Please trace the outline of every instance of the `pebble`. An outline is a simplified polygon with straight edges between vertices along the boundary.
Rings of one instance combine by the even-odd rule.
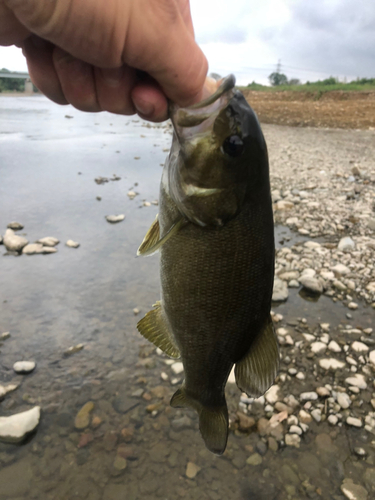
[[[67,239],[66,246],[73,248],[78,248],[80,245],[80,243],[74,241],[70,239],[68,241]]]
[[[344,393],[338,393],[337,398],[337,402],[340,406],[343,409],[347,409],[352,403],[352,402],[348,394]]]
[[[322,354],[326,351],[327,347],[328,346],[324,343],[319,341],[315,342],[313,342],[310,346],[312,352],[316,354]]]
[[[200,467],[194,463],[189,461],[187,465],[185,474],[187,478],[192,479],[194,479],[201,469],[201,467]]]
[[[80,430],[85,428],[89,426],[90,422],[90,414],[94,408],[94,403],[91,401],[89,401],[80,409],[75,418],[75,423],[74,421],[75,428]]]
[[[26,374],[30,373],[35,369],[36,365],[37,364],[33,361],[17,361],[19,362],[15,362],[13,366],[13,370],[17,373],[22,374]]]
[[[368,493],[366,489],[361,485],[355,484],[351,478],[345,478],[340,488],[342,492],[348,500],[368,500]]]
[[[0,385],[0,400],[4,398],[8,393],[12,392],[18,388],[20,386],[17,384],[9,384],[6,386]]]
[[[291,425],[289,429],[289,433],[291,434],[295,434],[302,435],[303,432],[301,428],[297,425]]]
[[[28,240],[24,237],[16,235],[12,229],[7,229],[4,235],[3,239],[3,243],[8,251],[20,252],[28,243]]]
[[[15,231],[21,230],[25,227],[20,223],[15,221],[8,223],[7,228],[8,228]]]
[[[256,466],[262,464],[263,459],[261,455],[259,453],[255,453],[251,455],[247,458],[246,463],[249,465]]]
[[[122,221],[125,219],[125,215],[124,214],[121,214],[117,215],[111,215],[105,216],[106,220],[110,223],[117,223]]]
[[[129,191],[127,194],[127,195],[131,200],[134,199],[137,194],[137,193],[133,191]]]
[[[300,410],[299,415],[299,419],[301,422],[306,424],[311,422],[312,420],[312,418],[310,414],[304,410]]]
[[[36,243],[39,243],[43,245],[43,246],[52,247],[56,246],[60,241],[56,238],[51,236],[47,236],[36,241]]]
[[[182,373],[184,370],[183,363],[181,362],[176,362],[171,365],[171,368],[172,370],[176,375]]]
[[[339,345],[336,341],[332,340],[331,340],[328,345],[328,349],[333,352],[335,352],[337,353],[342,351],[341,347]]]
[[[323,287],[319,280],[316,278],[306,275],[302,275],[299,279],[300,284],[307,290],[310,292],[317,294],[321,294],[323,291]]]
[[[348,307],[350,309],[354,310],[358,308],[358,304],[354,302],[349,302]]]
[[[349,237],[345,237],[340,240],[340,241],[337,248],[338,248],[339,251],[347,252],[353,250],[355,247],[355,242]]]
[[[312,391],[310,392],[305,392],[300,394],[300,401],[304,402],[307,401],[313,401],[318,399],[318,395],[316,392]]]
[[[264,396],[267,402],[271,404],[274,404],[278,401],[279,397],[279,386],[276,384],[274,384],[265,394]]]
[[[319,409],[315,409],[311,411],[311,415],[316,422],[320,422],[322,417],[321,410]]]
[[[332,425],[336,425],[338,422],[338,417],[335,415],[331,414],[330,416],[329,414],[327,421],[328,419],[328,422]]]
[[[372,365],[375,366],[375,350],[374,350],[369,353],[369,360]]]
[[[297,434],[286,434],[285,437],[285,444],[288,446],[293,446],[297,448],[301,447],[300,446],[301,439],[299,435]]]
[[[355,374],[353,377],[349,377],[345,379],[345,383],[349,384],[348,385],[357,387],[360,389],[365,389],[367,388],[367,384],[363,375],[359,374]]]
[[[279,278],[275,277],[274,282],[273,290],[272,301],[277,302],[286,301],[288,298],[289,294],[287,284]]]
[[[39,243],[32,243],[24,246],[22,250],[22,254],[30,255],[35,254],[39,254],[43,253],[43,245]]]
[[[347,417],[346,422],[348,425],[360,428],[361,426],[362,428],[362,421],[360,418],[350,417],[351,416]]]
[[[336,264],[333,268],[332,266],[332,270],[336,276],[339,275],[338,277],[343,276],[344,276],[350,273],[350,269],[346,266],[342,264]]]
[[[74,346],[69,347],[66,351],[64,351],[63,355],[66,357],[70,356],[80,351],[84,348],[84,344],[81,343]]]
[[[4,332],[0,334],[0,341],[6,340],[6,339],[10,338],[10,332]]]
[[[321,397],[328,397],[330,395],[330,391],[325,387],[318,387],[316,390],[317,394]]]
[[[334,370],[341,369],[345,367],[345,363],[338,360],[334,358],[327,358],[323,359],[319,359],[319,366],[324,369],[327,370]]]
[[[140,309],[138,308],[133,308],[133,311],[134,315],[138,315],[140,313]]]
[[[22,442],[28,434],[36,429],[40,420],[40,407],[37,406],[29,410],[7,417],[0,417],[0,441],[14,443]]]
[[[354,341],[351,346],[352,349],[356,352],[364,353],[368,352],[369,348],[366,344],[363,343],[358,341]]]

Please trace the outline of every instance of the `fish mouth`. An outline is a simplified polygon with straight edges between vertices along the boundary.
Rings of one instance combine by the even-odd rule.
[[[217,89],[212,95],[201,101],[188,107],[181,108],[174,104],[171,105],[170,110],[171,119],[178,138],[181,142],[198,135],[203,134],[208,131],[218,115],[227,105],[234,94],[235,76],[231,74],[226,77],[219,80]]]

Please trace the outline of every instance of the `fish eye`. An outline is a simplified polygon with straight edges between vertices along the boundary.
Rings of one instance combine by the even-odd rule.
[[[243,151],[244,147],[244,145],[242,139],[237,135],[233,135],[228,137],[224,140],[224,141],[221,148],[222,152],[232,157],[237,157],[241,155]]]

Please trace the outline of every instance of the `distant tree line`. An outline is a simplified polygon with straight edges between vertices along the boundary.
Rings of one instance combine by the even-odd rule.
[[[25,88],[25,80],[20,78],[1,78],[0,76],[0,92],[6,91],[13,91],[24,92]],[[8,73],[10,73],[10,71],[3,67],[0,71]]]
[[[272,86],[289,85],[300,85],[301,81],[297,78],[293,78],[289,80],[285,74],[278,72],[273,72],[268,77],[269,81]],[[338,79],[332,76],[323,80],[319,80],[312,82],[307,81],[306,85],[314,84],[329,85],[335,85],[340,83]],[[355,83],[361,85],[369,84],[374,85],[375,83],[375,78],[358,78],[350,83]]]

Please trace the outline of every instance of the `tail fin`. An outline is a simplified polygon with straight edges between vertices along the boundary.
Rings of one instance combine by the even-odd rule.
[[[228,412],[225,398],[223,398],[223,404],[216,407],[208,407],[204,406],[196,399],[186,394],[185,386],[182,386],[173,396],[170,403],[173,408],[192,408],[197,411],[199,418],[199,426],[201,434],[207,448],[213,453],[221,456],[224,452],[226,447],[228,436]]]

